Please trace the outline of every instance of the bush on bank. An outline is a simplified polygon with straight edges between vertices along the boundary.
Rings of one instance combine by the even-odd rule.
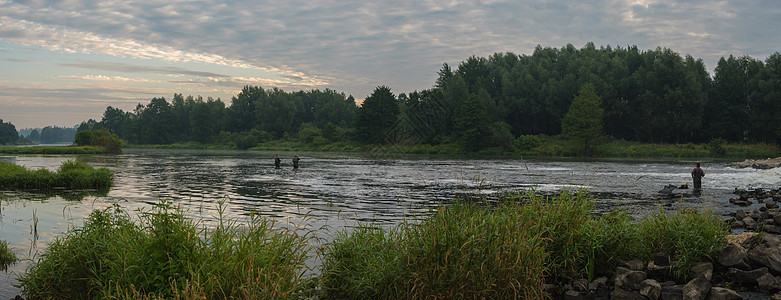
[[[528,298],[543,298],[545,283],[562,285],[579,278],[593,279],[602,270],[613,269],[622,262],[634,258],[649,260],[654,252],[667,251],[676,263],[676,276],[686,277],[692,263],[713,260],[724,245],[728,229],[720,218],[708,211],[687,210],[669,214],[661,210],[636,223],[626,213],[616,212],[601,216],[593,215],[591,200],[582,193],[543,197],[531,193],[510,196],[501,204],[494,206],[476,202],[459,201],[441,208],[418,224],[406,224],[400,227],[387,229],[373,225],[364,225],[349,233],[341,233],[323,250],[322,289],[329,298]]]
[[[338,232],[333,241],[318,250],[322,263],[319,276],[305,279],[305,261],[310,254],[307,237],[276,229],[268,219],[254,215],[246,227],[223,219],[221,209],[219,226],[209,230],[184,217],[182,212],[164,201],[152,210],[138,214],[139,222],[133,222],[128,214],[118,208],[94,211],[80,228],[75,228],[55,239],[19,281],[24,295],[30,298],[186,298],[212,299],[233,298],[306,298],[308,290],[319,289],[325,299],[509,298],[537,299],[546,297],[545,284],[561,286],[581,278],[591,279],[631,259],[650,260],[654,252],[665,251],[671,255],[676,275],[684,279],[693,263],[713,260],[725,244],[725,238],[729,231],[722,219],[710,211],[686,210],[670,213],[660,209],[636,222],[624,211],[595,216],[592,200],[583,192],[544,196],[529,192],[505,196],[498,204],[475,200],[459,200],[441,207],[417,222],[408,222],[391,228],[367,223],[351,230]]]
[[[37,260],[19,280],[23,294],[29,299],[74,299],[119,298],[128,299],[149,298],[222,299],[231,298],[254,299],[278,299],[295,298],[302,287],[302,271],[308,251],[306,239],[292,232],[276,229],[270,220],[254,215],[245,227],[239,228],[235,222],[223,219],[221,209],[218,228],[208,230],[183,216],[183,212],[164,201],[149,212],[139,213],[140,224],[134,223],[128,214],[117,207],[94,211],[80,228],[74,228],[54,240]]]
[[[46,169],[41,169],[33,171],[18,165],[0,160],[0,188],[5,189],[27,189],[48,190],[54,188],[77,189],[96,189],[100,190],[110,188],[113,182],[113,174],[106,168],[100,168],[96,169],[81,161],[68,160],[61,165],[56,172],[52,172]]]

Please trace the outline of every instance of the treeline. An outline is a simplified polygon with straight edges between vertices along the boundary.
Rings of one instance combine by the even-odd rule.
[[[37,128],[30,131],[26,138],[29,142],[36,143],[45,144],[68,143],[73,143],[75,136],[77,132],[77,128],[52,126],[48,126],[43,128],[39,131]]]
[[[0,145],[4,145],[15,144],[19,142],[20,138],[15,126],[9,122],[5,122],[0,118]]]
[[[139,104],[132,113],[108,106],[100,122],[92,120],[83,123],[80,129],[106,128],[131,144],[165,144],[186,142],[232,144],[239,148],[246,148],[275,139],[292,139],[312,143],[340,142],[431,144],[458,143],[470,150],[492,147],[514,148],[528,135],[558,135],[562,133],[562,121],[578,91],[588,84],[593,85],[603,112],[601,119],[604,135],[618,139],[650,143],[699,143],[717,139],[744,143],[775,143],[781,132],[781,54],[775,53],[763,62],[747,56],[722,58],[711,77],[701,59],[681,55],[667,48],[642,51],[635,47],[595,47],[592,42],[579,49],[571,45],[560,48],[537,47],[531,55],[497,53],[489,57],[470,57],[454,68],[444,64],[433,88],[394,95],[389,87],[379,86],[358,107],[352,97],[329,89],[293,92],[247,86],[226,105],[219,99],[174,95],[172,102],[154,97],[148,105]]]

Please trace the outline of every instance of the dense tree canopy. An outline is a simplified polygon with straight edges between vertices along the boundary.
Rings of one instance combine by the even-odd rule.
[[[388,86],[379,86],[358,107],[353,97],[329,89],[292,92],[246,85],[227,106],[219,99],[175,95],[170,103],[163,98],[154,98],[146,105],[140,104],[130,113],[108,106],[101,121],[89,127],[105,128],[132,144],[160,144],[177,142],[228,143],[249,147],[260,142],[281,138],[296,138],[301,141],[317,143],[351,140],[367,143],[455,143],[472,150],[490,146],[512,148],[517,137],[535,135],[560,135],[571,125],[564,117],[579,110],[572,107],[574,99],[593,92],[600,100],[602,132],[608,137],[632,141],[659,143],[706,142],[719,137],[731,142],[776,142],[781,132],[781,53],[773,54],[763,62],[747,56],[722,58],[711,76],[701,60],[679,54],[670,49],[640,50],[636,47],[596,47],[592,42],[579,49],[572,45],[556,48],[538,46],[530,55],[496,53],[488,57],[470,57],[454,67],[444,63],[432,88],[394,95]],[[588,91],[578,91],[588,82]]]
[[[19,141],[19,137],[18,132],[13,124],[4,122],[0,118],[0,145],[4,145],[13,144],[17,143]]]

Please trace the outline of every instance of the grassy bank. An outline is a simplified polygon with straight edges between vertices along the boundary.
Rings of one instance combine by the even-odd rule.
[[[638,222],[633,222],[626,214],[616,213],[598,217],[591,213],[592,202],[582,194],[564,194],[548,199],[531,194],[510,196],[502,205],[493,206],[472,202],[458,202],[442,208],[419,224],[409,224],[389,229],[371,225],[362,226],[351,232],[342,232],[323,251],[322,287],[328,298],[377,299],[458,298],[510,298],[536,299],[544,297],[544,284],[562,285],[579,278],[591,279],[602,270],[612,269],[621,262],[633,258],[650,259],[655,251],[671,252],[677,277],[685,278],[692,263],[713,260],[725,242],[728,229],[719,217],[708,212],[686,211],[668,214],[661,210]]]
[[[28,298],[77,299],[103,298],[146,299],[156,298],[213,299],[239,298],[246,299],[277,299],[296,298],[304,284],[302,280],[303,268],[308,251],[306,239],[292,232],[276,229],[272,221],[254,215],[249,223],[240,228],[235,222],[223,219],[220,211],[219,226],[210,230],[184,217],[182,212],[165,201],[150,211],[139,213],[140,223],[133,222],[128,214],[117,207],[94,211],[80,228],[72,229],[54,240],[31,268],[19,280],[23,294]]]
[[[29,147],[0,147],[0,153],[16,155],[21,154],[104,154],[105,152],[104,148],[92,146],[31,146]]]
[[[427,144],[398,144],[376,145],[345,141],[335,142],[303,142],[293,138],[272,140],[256,144],[248,150],[273,151],[352,152],[390,154],[450,155],[476,157],[540,157],[545,158],[584,157],[582,146],[576,142],[556,136],[541,136],[523,136],[516,139],[515,143],[506,147],[487,147],[474,152],[468,151],[457,143]],[[594,146],[588,157],[595,158],[663,159],[721,159],[736,160],[781,157],[781,148],[768,144],[727,144],[717,143],[695,144],[647,144],[617,140],[609,140]],[[154,149],[207,149],[220,150],[237,149],[236,144],[215,144],[181,143],[165,145],[128,145],[127,148]]]
[[[0,188],[4,189],[25,190],[49,190],[58,188],[69,189],[90,189],[105,190],[111,187],[113,180],[113,175],[107,168],[102,168],[96,169],[83,162],[70,160],[63,163],[56,172],[52,172],[46,169],[41,169],[33,171],[18,165],[0,160]]]
[[[218,228],[208,229],[184,217],[182,212],[164,201],[151,211],[139,213],[136,222],[120,208],[94,211],[80,228],[73,228],[55,240],[19,280],[24,295],[30,298],[185,298],[212,299],[235,298],[262,299],[306,298],[315,289],[326,299],[514,298],[537,299],[546,297],[545,284],[563,285],[580,278],[590,279],[630,259],[650,260],[654,252],[667,251],[674,262],[675,277],[685,278],[693,263],[713,260],[724,244],[728,229],[722,219],[708,211],[688,210],[668,213],[660,209],[639,220],[633,220],[626,214],[619,212],[598,216],[592,212],[593,201],[583,193],[566,193],[549,197],[530,192],[506,196],[500,204],[457,200],[416,221],[390,227],[365,224],[351,230],[338,232],[332,241],[313,254],[307,238],[290,231],[277,229],[268,219],[254,215],[246,225],[223,219],[221,209]],[[304,260],[316,254],[322,263],[317,276],[305,277]]]

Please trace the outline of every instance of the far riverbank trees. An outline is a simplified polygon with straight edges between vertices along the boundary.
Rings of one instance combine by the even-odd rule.
[[[579,49],[571,45],[558,48],[538,46],[532,54],[496,53],[488,57],[469,57],[454,68],[447,64],[443,65],[432,88],[395,95],[388,86],[379,86],[359,107],[353,97],[330,89],[291,92],[248,85],[226,105],[222,100],[175,94],[172,101],[157,97],[129,112],[108,106],[100,122],[93,121],[83,129],[105,128],[132,144],[207,143],[220,144],[241,142],[243,148],[276,139],[316,141],[320,143],[355,141],[365,143],[458,144],[471,151],[487,147],[514,147],[519,139],[533,135],[561,135],[565,126],[563,121],[580,89],[589,84],[601,102],[597,108],[602,111],[601,125],[605,136],[621,140],[649,143],[703,143],[719,138],[731,143],[776,143],[781,131],[781,53],[775,53],[763,61],[746,56],[721,58],[711,78],[702,60],[689,55],[683,56],[669,49],[640,50],[636,47],[596,47],[592,42]]]

